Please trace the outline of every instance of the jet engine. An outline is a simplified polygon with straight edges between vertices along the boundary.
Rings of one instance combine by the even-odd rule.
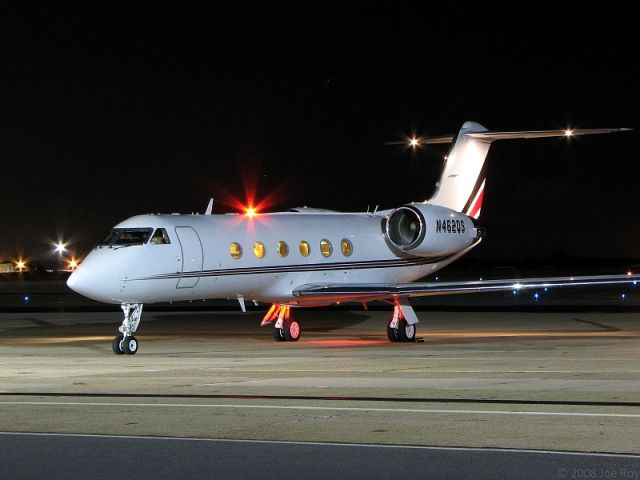
[[[443,207],[435,205],[418,203],[412,203],[395,209],[387,216],[384,228],[387,239],[395,247],[404,252],[421,257],[450,255],[458,252],[472,245],[481,235],[481,230],[477,228],[471,218],[459,212]]]

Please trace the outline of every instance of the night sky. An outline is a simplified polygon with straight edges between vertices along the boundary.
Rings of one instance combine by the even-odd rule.
[[[1,16],[0,157],[2,164],[0,258],[48,258],[57,239],[68,241],[75,252],[82,256],[116,223],[136,213],[203,212],[210,196],[216,199],[214,213],[234,211],[232,197],[242,200],[250,190],[273,211],[304,205],[348,211],[365,211],[368,205],[389,208],[430,197],[447,147],[425,149],[414,155],[402,148],[384,145],[406,134],[454,134],[465,120],[473,120],[495,130],[613,127],[638,127],[638,42],[636,19],[624,10],[548,11],[509,10],[508,17],[448,7],[442,11],[345,11],[345,7],[301,10],[279,8],[193,11],[177,8],[108,6],[98,10],[57,7],[4,9]],[[638,132],[616,135],[497,143],[492,147],[481,223],[488,229],[488,238],[473,254],[481,258],[514,259],[562,254],[592,257],[640,257],[640,221],[637,215],[640,148]]]

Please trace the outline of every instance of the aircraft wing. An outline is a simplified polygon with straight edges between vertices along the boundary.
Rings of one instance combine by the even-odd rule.
[[[620,275],[609,275],[507,279],[485,280],[453,282],[401,283],[396,284],[388,283],[339,283],[305,284],[293,289],[293,295],[308,300],[343,300],[366,301],[399,297],[411,297],[513,291],[542,288],[593,286],[624,284],[637,284],[640,280],[640,274],[624,274]]]

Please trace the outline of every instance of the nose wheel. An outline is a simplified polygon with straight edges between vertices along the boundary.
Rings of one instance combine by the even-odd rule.
[[[138,339],[134,336],[127,336],[126,338],[122,335],[117,335],[112,342],[112,346],[114,353],[119,355],[123,354],[127,354],[131,355],[136,353],[138,350]]]
[[[119,328],[120,334],[115,337],[112,342],[112,348],[114,353],[118,355],[126,354],[131,355],[137,353],[139,345],[137,338],[133,335],[136,331],[140,322],[141,318],[143,304],[122,304],[121,307],[124,314],[124,320]]]

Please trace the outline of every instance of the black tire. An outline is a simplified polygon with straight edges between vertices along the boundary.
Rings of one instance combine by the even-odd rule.
[[[393,319],[390,319],[387,326],[387,336],[390,342],[395,342],[399,341],[399,336],[398,329],[390,327],[392,320]]]
[[[416,326],[408,324],[408,323],[404,318],[399,322],[398,335],[398,341],[405,342],[415,342],[416,338]]]
[[[123,349],[125,354],[132,355],[138,352],[138,343],[137,339],[133,336],[129,336],[124,339],[123,344]]]
[[[123,349],[121,348],[122,346],[123,335],[118,335],[113,339],[112,346],[113,352],[118,355],[120,355],[125,353]]]
[[[283,330],[284,329],[278,328],[274,326],[273,331],[273,335],[275,340],[278,341],[285,341],[285,338]]]
[[[294,319],[290,318],[285,321],[283,330],[285,341],[298,341],[301,335],[301,330],[300,323]]]

